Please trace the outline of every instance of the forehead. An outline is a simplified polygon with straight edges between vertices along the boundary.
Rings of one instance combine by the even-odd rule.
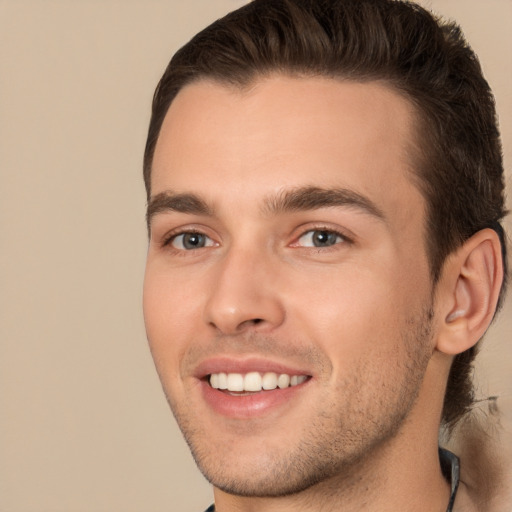
[[[200,193],[213,201],[232,202],[242,195],[247,202],[269,194],[275,189],[302,186],[343,187],[385,203],[387,209],[405,211],[423,204],[421,196],[413,183],[412,154],[415,113],[411,104],[387,85],[375,82],[361,83],[316,77],[300,78],[284,76],[274,76],[257,81],[249,88],[241,89],[210,81],[201,81],[188,85],[177,96],[171,105],[163,124],[153,160],[152,195],[167,191]]]

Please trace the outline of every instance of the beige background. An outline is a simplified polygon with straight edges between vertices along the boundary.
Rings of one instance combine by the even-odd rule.
[[[210,21],[243,3],[235,0],[0,0],[0,302],[0,512],[201,511],[211,502],[211,491],[195,468],[165,403],[146,345],[141,310],[141,286],[145,256],[144,195],[141,174],[141,161],[153,88],[174,50]],[[435,10],[458,19],[480,57],[487,76],[496,94],[502,129],[511,196],[512,134],[512,0],[431,0]],[[491,331],[481,358],[481,386],[484,393],[500,394],[510,416],[512,409],[512,365],[511,360],[512,304],[509,300],[498,324]]]

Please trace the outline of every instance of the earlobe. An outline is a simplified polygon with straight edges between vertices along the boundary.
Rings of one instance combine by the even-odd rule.
[[[490,324],[494,315],[503,278],[503,271],[501,247],[498,235],[492,229],[485,229],[478,232],[469,239],[452,255],[447,260],[443,269],[443,275],[439,284],[438,297],[442,310],[440,314],[443,319],[437,342],[437,349],[446,354],[453,355],[463,352],[478,342]]]

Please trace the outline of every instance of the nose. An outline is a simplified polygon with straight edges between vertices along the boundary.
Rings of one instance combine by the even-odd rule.
[[[213,271],[213,277],[209,284],[210,291],[205,308],[205,322],[224,335],[230,335],[239,334],[248,330],[255,330],[268,333],[283,323],[285,316],[285,310],[280,295],[277,283],[277,266],[270,256],[248,250],[240,250],[232,249],[218,262]]]

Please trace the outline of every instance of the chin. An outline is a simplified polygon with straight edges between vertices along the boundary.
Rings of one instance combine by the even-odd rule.
[[[396,435],[400,422],[390,422],[389,428],[369,436],[367,431],[350,432],[342,429],[335,435],[323,425],[317,424],[309,431],[295,432],[296,436],[281,436],[280,445],[276,441],[272,444],[258,436],[247,436],[244,444],[218,440],[212,446],[212,434],[204,436],[196,430],[187,432],[186,438],[198,467],[206,479],[216,488],[231,495],[246,497],[281,497],[297,494],[321,483],[335,482],[338,486],[342,481],[346,485],[359,475],[369,455]]]
[[[292,462],[291,460],[279,460],[275,454],[268,463],[261,461],[247,465],[243,460],[230,467],[218,463],[210,464],[206,461],[196,460],[198,466],[205,477],[214,487],[232,495],[247,497],[281,497],[300,493],[321,482],[329,479],[340,473],[340,468],[326,466],[324,461],[319,465],[305,460]]]

